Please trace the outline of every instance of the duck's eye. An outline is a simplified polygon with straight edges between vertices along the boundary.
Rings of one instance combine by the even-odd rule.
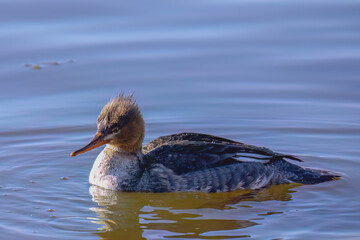
[[[114,127],[113,129],[112,127],[112,132],[115,133],[119,132],[119,128],[118,127]]]

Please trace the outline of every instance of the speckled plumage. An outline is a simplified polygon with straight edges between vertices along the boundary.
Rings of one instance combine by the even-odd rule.
[[[144,146],[145,156],[140,151],[135,154],[122,153],[120,149],[108,146],[104,149],[95,162],[89,178],[91,184],[109,189],[127,191],[167,192],[180,191],[201,191],[208,192],[231,191],[239,189],[257,189],[273,184],[279,184],[293,182],[311,184],[332,180],[335,176],[325,171],[308,170],[302,168],[283,159],[292,156],[279,154],[263,148],[259,148],[208,135],[192,133],[181,133],[156,139]],[[243,162],[232,157],[240,153],[255,149],[265,151],[262,162]],[[206,142],[197,140],[203,137],[214,140]]]
[[[310,169],[305,169],[286,160],[302,161],[297,157],[274,152],[269,149],[246,144],[215,136],[196,133],[183,133],[160,137],[151,141],[142,148],[141,147],[144,136],[144,122],[139,109],[131,97],[119,96],[108,103],[103,109],[98,119],[98,131],[94,139],[86,147],[71,153],[72,157],[107,143],[107,145],[95,161],[89,177],[89,183],[108,189],[126,191],[164,192],[183,191],[201,191],[208,192],[231,191],[239,189],[258,189],[273,184],[280,184],[292,182],[307,184],[313,184],[331,180],[338,176],[330,172]]]

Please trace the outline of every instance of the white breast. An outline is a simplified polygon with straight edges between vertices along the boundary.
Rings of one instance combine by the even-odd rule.
[[[121,184],[125,181],[132,181],[133,176],[133,172],[139,168],[139,165],[137,161],[137,156],[125,154],[118,151],[118,149],[114,149],[113,147],[108,145],[104,149],[98,156],[95,161],[89,176],[89,183],[93,185],[99,186],[108,189],[117,190],[121,190]]]

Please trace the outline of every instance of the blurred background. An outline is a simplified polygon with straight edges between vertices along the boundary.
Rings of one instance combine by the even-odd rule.
[[[173,238],[210,239],[244,238],[249,239],[355,239],[359,236],[360,198],[357,184],[360,180],[359,168],[360,120],[360,2],[355,0],[331,1],[316,0],[294,1],[273,0],[267,1],[241,1],[225,0],[195,1],[136,0],[131,2],[107,1],[51,1],[1,0],[0,6],[0,230],[7,239],[151,239]],[[94,190],[89,192],[88,174],[100,148],[70,160],[70,152],[86,144],[96,131],[96,119],[103,105],[111,98],[120,93],[133,93],[142,111],[146,122],[146,142],[158,136],[187,131],[208,133],[297,155],[305,160],[302,166],[336,170],[344,176],[341,180],[314,186],[278,186],[259,192],[196,194],[173,193],[169,194],[111,193]]]

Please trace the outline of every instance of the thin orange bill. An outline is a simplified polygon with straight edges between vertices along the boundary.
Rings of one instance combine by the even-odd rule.
[[[84,147],[78,150],[71,153],[71,154],[69,155],[73,157],[86,152],[103,145],[109,142],[111,140],[104,140],[104,136],[100,133],[96,133],[95,137]]]

